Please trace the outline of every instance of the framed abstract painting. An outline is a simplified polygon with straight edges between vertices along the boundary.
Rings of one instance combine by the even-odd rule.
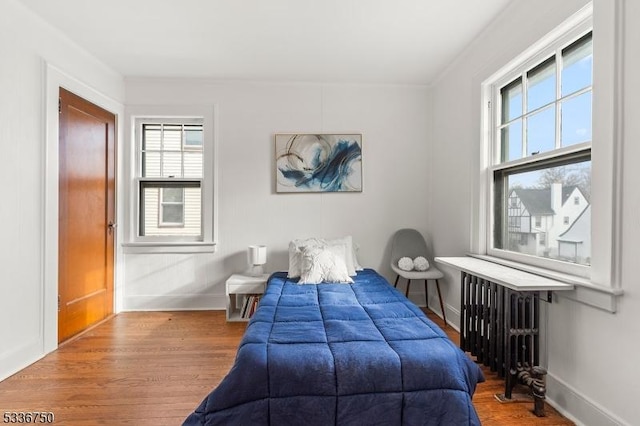
[[[276,192],[281,193],[306,192],[362,192],[362,134],[275,134],[276,179]]]

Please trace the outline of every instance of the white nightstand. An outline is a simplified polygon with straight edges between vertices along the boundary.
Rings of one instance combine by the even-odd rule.
[[[253,295],[262,295],[265,291],[267,280],[270,274],[264,274],[258,277],[241,274],[233,274],[226,282],[226,315],[227,321],[249,321],[248,317],[242,317],[242,309],[247,298]]]

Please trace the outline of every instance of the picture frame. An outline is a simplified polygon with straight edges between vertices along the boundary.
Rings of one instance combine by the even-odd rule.
[[[292,133],[290,134],[275,134],[274,140],[275,148],[275,161],[276,193],[341,192],[362,192],[362,134],[337,134],[331,133],[323,134]]]

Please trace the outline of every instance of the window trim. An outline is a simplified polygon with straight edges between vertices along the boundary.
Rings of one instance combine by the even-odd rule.
[[[212,253],[216,251],[218,228],[217,151],[217,107],[213,105],[141,105],[127,107],[125,120],[130,124],[129,141],[130,155],[124,162],[124,166],[128,172],[130,181],[126,202],[127,219],[124,225],[126,240],[122,245],[125,253]],[[136,121],[143,119],[147,122],[164,122],[177,119],[188,125],[187,121],[197,119],[203,126],[203,178],[172,178],[172,181],[184,180],[191,182],[195,180],[199,181],[202,192],[202,236],[196,240],[192,237],[156,236],[137,237],[139,222],[139,179],[156,180],[152,178],[140,178],[137,173],[140,162],[140,141],[136,134]]]
[[[597,13],[594,17],[594,4],[590,2],[512,60],[482,82],[479,96],[481,117],[478,171],[480,178],[474,186],[479,196],[472,199],[472,229],[470,245],[470,255],[576,285],[575,290],[559,296],[610,312],[615,312],[617,308],[617,298],[624,293],[621,287],[622,179],[622,152],[624,91],[623,87],[624,29],[624,5],[622,1],[596,3]],[[592,157],[599,161],[592,163],[592,196],[600,201],[592,209],[592,222],[598,224],[592,228],[592,259],[589,279],[507,259],[492,256],[487,253],[488,217],[488,207],[491,202],[490,191],[489,167],[492,163],[491,132],[494,126],[488,104],[492,98],[491,85],[502,79],[507,80],[506,74],[526,62],[554,42],[581,25],[591,26],[595,22],[597,33],[593,40],[593,85],[592,112],[594,119],[592,123]]]

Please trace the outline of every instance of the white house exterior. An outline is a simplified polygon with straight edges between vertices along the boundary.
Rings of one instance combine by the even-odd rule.
[[[558,255],[560,259],[583,264],[590,264],[591,260],[591,240],[590,236],[591,222],[591,207],[587,206],[580,215],[573,223],[569,229],[558,237]]]
[[[508,202],[507,249],[511,251],[572,261],[590,259],[590,244],[584,242],[590,240],[590,215],[582,215],[589,205],[589,201],[577,186],[562,187],[561,183],[554,183],[548,188],[515,188],[510,191]],[[575,256],[573,241],[582,241],[579,256]],[[564,255],[559,252],[559,240],[564,234],[563,247]],[[573,226],[577,219],[583,216],[581,226]],[[570,236],[564,235],[573,227]],[[570,249],[567,244],[571,245]]]

